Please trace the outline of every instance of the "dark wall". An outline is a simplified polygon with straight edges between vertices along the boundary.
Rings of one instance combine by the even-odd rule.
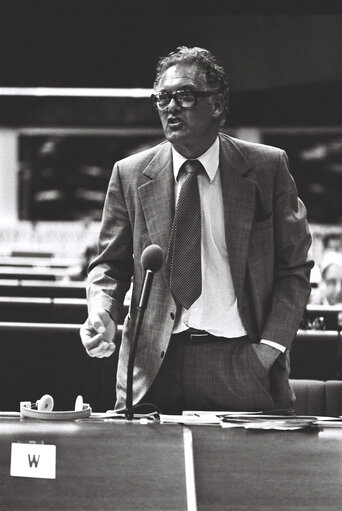
[[[169,8],[170,14],[151,15],[148,11],[133,15],[134,11],[124,14],[118,9],[118,2],[33,1],[2,0],[0,8],[0,86],[148,87],[152,84],[155,64],[159,56],[180,44],[205,46],[212,50],[224,65],[230,77],[231,87],[237,90],[267,89],[306,83],[335,82],[342,79],[342,16],[336,15],[210,14],[210,10],[204,15],[174,15],[176,8]]]
[[[288,12],[259,14],[223,13],[204,13],[197,7],[193,17],[185,7],[181,8],[182,15],[173,15],[181,9],[175,5],[161,12],[158,6],[153,10],[131,8],[124,11],[117,1],[80,2],[76,1],[3,0],[0,5],[0,86],[93,87],[152,87],[157,58],[180,44],[204,46],[212,50],[227,70],[232,97],[230,125],[339,125],[341,120],[339,109],[342,80],[342,14],[300,13]],[[119,101],[108,99],[87,100],[31,99],[0,97],[0,125],[91,125],[95,126],[136,125],[158,125],[158,119],[147,101]]]

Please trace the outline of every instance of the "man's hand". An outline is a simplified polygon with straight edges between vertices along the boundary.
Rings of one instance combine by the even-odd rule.
[[[279,350],[268,345],[264,344],[256,343],[252,343],[252,346],[255,351],[256,354],[260,361],[267,371],[270,370],[270,369],[275,361],[281,353]]]
[[[89,356],[101,358],[111,356],[115,349],[114,341],[116,332],[116,326],[113,320],[107,311],[103,310],[90,315],[80,330],[80,334],[82,342]]]

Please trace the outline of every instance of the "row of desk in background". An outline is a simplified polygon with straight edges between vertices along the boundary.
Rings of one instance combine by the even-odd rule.
[[[39,398],[41,394],[50,393],[56,395],[56,406],[63,409],[71,404],[78,393],[84,395],[95,411],[102,411],[113,406],[115,399],[115,376],[117,360],[117,353],[109,359],[92,359],[86,355],[80,340],[79,330],[87,315],[85,281],[19,279],[21,278],[0,279],[0,339],[2,354],[0,358],[0,388],[6,389],[6,393],[0,393],[0,410],[17,410],[20,400]],[[342,343],[341,328],[338,323],[339,309],[308,305],[301,329],[297,333],[291,352],[291,378],[300,379],[336,380],[342,378]],[[9,257],[0,257],[0,267],[7,267],[9,262],[13,262],[13,270],[17,267],[23,268],[23,263],[64,271],[75,265],[76,261],[62,258],[17,255]],[[122,323],[129,305],[127,300],[120,323]],[[118,344],[120,343],[121,325],[118,331]]]
[[[53,255],[36,253],[35,255],[7,255],[0,256],[0,279],[31,280],[42,280],[55,281],[67,279],[80,269],[82,262],[81,258],[54,257]]]
[[[19,252],[0,257],[0,342],[2,353],[0,360],[0,410],[13,411],[19,410],[20,402],[26,400],[34,402],[44,394],[51,394],[54,398],[56,410],[68,410],[73,408],[77,395],[82,395],[87,403],[91,403],[94,411],[101,411],[113,408],[115,401],[115,378],[117,362],[117,353],[109,359],[102,360],[90,358],[85,352],[80,339],[79,330],[87,315],[85,281],[70,278],[80,270],[82,262],[81,258],[56,257],[52,254],[39,252]]]

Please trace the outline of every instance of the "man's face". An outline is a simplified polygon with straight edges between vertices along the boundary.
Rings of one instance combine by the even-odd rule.
[[[207,150],[213,143],[217,135],[219,123],[219,119],[223,110],[223,99],[218,95],[213,96],[199,98],[197,104],[188,109],[183,108],[177,104],[174,98],[172,98],[166,110],[159,112],[162,125],[166,139],[174,146],[177,151],[187,158],[195,158]],[[167,69],[162,76],[155,93],[165,91],[172,93],[181,89],[191,89],[195,91],[208,91],[209,89],[204,75],[196,65],[190,65],[178,64]]]
[[[326,297],[330,305],[341,304],[342,302],[342,266],[337,265],[332,263],[327,269],[324,277],[324,281],[325,291]]]

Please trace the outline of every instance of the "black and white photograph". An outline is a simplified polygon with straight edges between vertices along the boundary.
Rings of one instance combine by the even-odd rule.
[[[29,511],[341,511],[342,502],[342,11],[318,2],[310,7],[242,1],[237,5],[122,4],[103,0],[2,0],[0,8],[0,511]]]

